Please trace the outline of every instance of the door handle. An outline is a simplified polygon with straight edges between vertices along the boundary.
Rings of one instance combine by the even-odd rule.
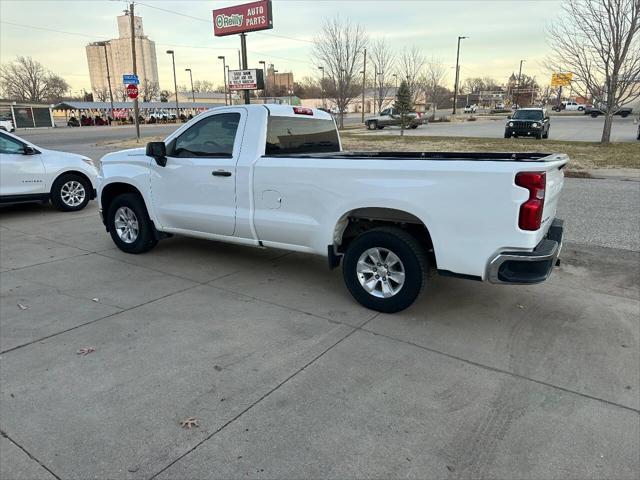
[[[214,176],[226,177],[230,177],[232,174],[231,172],[223,170],[215,170],[217,171],[213,171],[212,174]]]

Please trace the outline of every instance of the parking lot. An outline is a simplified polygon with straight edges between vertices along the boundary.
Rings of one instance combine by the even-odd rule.
[[[94,202],[85,211],[63,214],[47,206],[23,206],[0,209],[1,327],[0,343],[1,419],[1,478],[426,478],[636,478],[640,463],[640,351],[640,267],[639,224],[640,183],[634,181],[567,179],[559,216],[568,220],[562,264],[547,283],[535,286],[497,286],[432,275],[425,295],[411,309],[390,316],[363,309],[350,298],[338,271],[328,271],[325,259],[283,251],[257,249],[177,237],[165,241],[149,254],[132,257],[115,249],[99,220]],[[199,426],[181,429],[181,422],[193,416]]]

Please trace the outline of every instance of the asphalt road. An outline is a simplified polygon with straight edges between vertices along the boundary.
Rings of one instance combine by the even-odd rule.
[[[477,121],[431,123],[426,126],[421,126],[414,130],[406,130],[404,135],[415,136],[437,136],[503,138],[505,125],[508,120],[504,117],[477,117]],[[604,121],[603,117],[593,118],[589,116],[569,116],[557,115],[551,117],[550,140],[582,141],[595,142],[599,141],[603,130]],[[637,132],[637,120],[633,117],[622,118],[616,116],[612,127],[611,142],[638,142],[636,138]],[[372,135],[400,134],[399,127],[392,127],[366,133]],[[357,121],[361,121],[358,116]]]

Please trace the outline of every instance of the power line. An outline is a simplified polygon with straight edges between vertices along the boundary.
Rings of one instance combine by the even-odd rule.
[[[95,37],[108,38],[108,37],[102,35],[90,34],[92,35],[75,32],[72,32],[54,29],[50,28],[24,24],[17,23],[4,21],[0,21],[0,23],[15,26],[34,29],[39,30],[48,31],[65,34],[84,37],[91,38],[95,39]]]

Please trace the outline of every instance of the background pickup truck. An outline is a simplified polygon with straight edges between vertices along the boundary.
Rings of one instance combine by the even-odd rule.
[[[401,122],[401,117],[392,106],[381,111],[379,115],[377,116],[365,118],[365,126],[370,130],[382,129],[388,126],[400,126]],[[424,123],[423,119],[419,117],[417,113],[413,112],[408,115],[409,119],[409,123],[408,128],[414,129],[423,124]]]
[[[604,115],[604,111],[597,107],[588,105],[584,110],[584,115],[590,115],[595,118],[600,115]],[[632,113],[632,108],[626,107],[622,107],[615,111],[614,115],[617,115],[625,118]]]
[[[150,142],[145,149],[131,149],[107,155],[101,159],[98,197],[104,224],[118,248],[131,254],[149,251],[162,237],[179,234],[258,247],[271,247],[325,256],[331,268],[341,265],[346,286],[357,301],[369,308],[391,313],[410,306],[426,285],[430,267],[441,274],[497,283],[537,283],[547,279],[561,250],[563,226],[555,217],[567,157],[563,154],[398,152],[343,152],[332,116],[322,111],[282,105],[247,105],[215,108],[194,118],[161,142]]]

